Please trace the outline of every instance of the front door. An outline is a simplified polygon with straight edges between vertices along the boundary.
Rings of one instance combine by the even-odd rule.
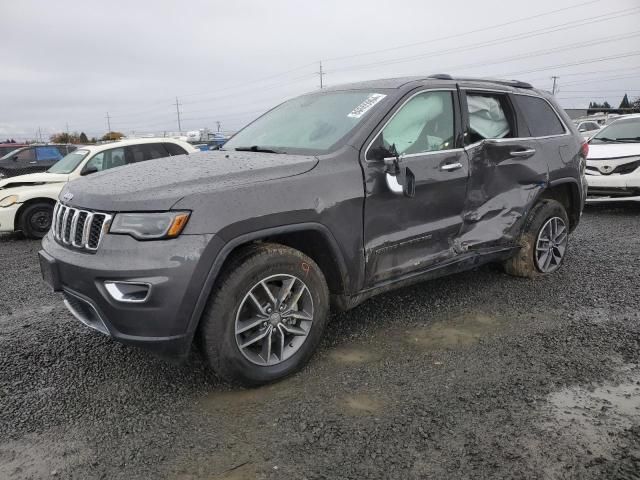
[[[453,242],[461,227],[468,173],[468,160],[461,143],[458,96],[454,90],[430,90],[412,94],[390,117],[365,151],[366,190],[364,228],[367,287],[431,267],[454,256]],[[415,196],[407,197],[394,184],[394,178],[387,175],[384,159],[396,154],[415,177]]]

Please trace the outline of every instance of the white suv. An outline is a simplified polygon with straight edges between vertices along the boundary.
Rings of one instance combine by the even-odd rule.
[[[588,184],[587,202],[591,203],[625,201],[640,201],[640,114],[622,117],[603,128],[589,140],[589,150],[585,172]]]
[[[82,176],[116,167],[152,159],[178,155],[183,155],[199,151],[186,142],[168,138],[150,138],[125,140],[99,145],[81,147],[61,159],[46,172],[17,176],[0,181],[0,232],[22,231],[27,238],[42,238],[48,231],[51,225],[53,208],[60,192],[66,183]]]

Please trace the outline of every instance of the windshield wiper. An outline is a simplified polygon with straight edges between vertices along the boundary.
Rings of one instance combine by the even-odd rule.
[[[640,142],[640,137],[621,137],[617,138],[617,141],[630,142]]]
[[[248,151],[252,152],[269,153],[274,153],[276,154],[285,153],[287,152],[267,148],[263,148],[256,145],[252,145],[254,146],[246,147],[236,147],[235,150],[238,151]]]

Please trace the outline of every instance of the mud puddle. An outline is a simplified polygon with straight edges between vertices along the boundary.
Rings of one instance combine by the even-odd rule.
[[[574,446],[576,451],[583,452],[590,456],[609,459],[619,446],[622,433],[629,428],[640,425],[640,365],[623,367],[619,383],[612,383],[599,386],[584,386],[568,388],[552,393],[548,396],[547,417],[544,426],[555,434],[563,443]]]

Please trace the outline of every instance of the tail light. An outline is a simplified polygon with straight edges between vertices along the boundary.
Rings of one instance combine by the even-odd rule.
[[[581,146],[580,151],[580,156],[584,159],[586,159],[588,155],[589,151],[589,145],[587,141],[584,141]]]

